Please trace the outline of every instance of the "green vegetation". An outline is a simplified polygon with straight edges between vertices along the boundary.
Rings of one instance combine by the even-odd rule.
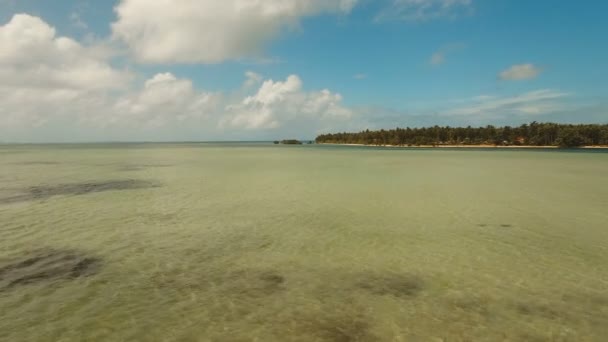
[[[302,142],[298,140],[293,139],[289,139],[287,140],[283,140],[279,143],[286,145],[302,145]]]
[[[399,128],[388,130],[372,131],[368,130],[357,133],[341,133],[320,135],[316,139],[317,143],[359,144],[374,145],[418,146],[423,145],[473,145],[520,146],[545,146],[576,147],[588,145],[608,145],[608,124],[585,124],[577,125],[533,122],[516,127],[501,127],[489,126],[476,128],[469,126],[465,128],[461,127],[443,127],[437,126],[425,128]]]

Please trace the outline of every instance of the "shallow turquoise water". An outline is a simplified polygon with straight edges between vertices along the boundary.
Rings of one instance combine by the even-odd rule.
[[[605,341],[608,331],[608,153],[600,151],[562,151],[395,149],[325,146],[275,146],[268,144],[112,144],[98,145],[1,146],[0,155],[0,341],[414,341]]]

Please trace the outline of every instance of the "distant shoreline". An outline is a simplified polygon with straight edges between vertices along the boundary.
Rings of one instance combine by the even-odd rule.
[[[561,149],[557,146],[545,146],[523,145],[511,145],[507,146],[501,145],[490,145],[486,144],[482,145],[410,145],[412,146],[404,145],[382,145],[360,144],[332,143],[317,143],[321,145],[354,146],[376,147],[397,148],[466,148],[485,148],[492,149],[490,148],[505,149],[523,148],[526,149]],[[608,145],[595,145],[589,146],[572,147],[572,149],[608,149]]]

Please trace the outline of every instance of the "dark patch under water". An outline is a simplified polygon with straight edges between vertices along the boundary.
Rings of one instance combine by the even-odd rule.
[[[334,318],[334,319],[319,321],[314,328],[313,333],[319,337],[326,341],[339,342],[355,342],[378,341],[377,337],[370,333],[370,325],[365,319],[352,319],[348,317],[342,318]]]
[[[381,341],[372,331],[372,323],[369,317],[362,313],[362,309],[357,307],[347,308],[343,308],[337,313],[334,308],[327,307],[316,315],[311,316],[307,315],[301,315],[294,320],[295,324],[296,334],[301,334],[314,336],[314,341],[343,342],[368,342]]]
[[[424,288],[424,282],[417,276],[409,274],[371,274],[369,275],[363,276],[356,282],[356,286],[361,289],[365,290],[375,295],[389,295],[397,297],[413,297],[419,294]]]
[[[276,294],[284,290],[285,278],[280,273],[273,271],[247,270],[249,271],[242,271],[226,274],[219,279],[223,284],[226,290],[226,295],[229,296],[234,295],[239,296],[243,296],[251,298],[256,298],[265,297]]]
[[[527,316],[535,316],[547,319],[557,319],[561,316],[560,312],[556,309],[548,305],[538,304],[526,302],[526,303],[522,302],[515,305],[515,309],[519,314]]]
[[[272,272],[268,272],[266,273],[262,273],[259,278],[263,281],[267,283],[269,285],[273,285],[278,286],[284,283],[285,282],[285,278],[281,275],[277,273]]]
[[[17,259],[6,262],[0,263],[0,290],[6,290],[19,286],[23,286],[31,284],[74,279],[81,277],[91,276],[97,273],[101,266],[101,260],[96,257],[89,256],[79,252],[67,250],[58,250],[51,249],[32,252]]]
[[[511,224],[501,224],[495,225],[483,223],[479,224],[477,224],[477,226],[482,228],[493,227],[507,228],[511,228],[514,226]]]
[[[0,204],[5,204],[48,199],[55,196],[68,195],[74,196],[109,191],[118,191],[144,189],[156,187],[159,185],[148,181],[136,180],[110,180],[112,181],[91,182],[50,185],[28,187],[22,190],[21,194],[10,197],[0,198]]]

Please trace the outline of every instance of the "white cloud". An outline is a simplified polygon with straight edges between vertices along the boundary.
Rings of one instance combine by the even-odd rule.
[[[143,89],[120,97],[111,106],[110,114],[96,119],[100,124],[111,124],[153,127],[161,127],[175,121],[180,122],[193,119],[198,120],[211,115],[216,112],[221,100],[221,94],[197,91],[190,80],[184,79],[179,79],[170,73],[159,73],[145,82]]]
[[[505,80],[520,80],[533,79],[537,77],[542,71],[541,69],[532,64],[521,64],[519,65],[514,65],[508,69],[504,71],[499,74],[500,79]]]
[[[239,103],[226,106],[228,116],[220,123],[225,126],[249,129],[273,129],[281,127],[287,123],[293,124],[297,122],[308,121],[338,120],[347,119],[351,116],[351,111],[341,105],[342,97],[328,90],[313,92],[306,92],[302,90],[303,86],[301,79],[296,75],[291,75],[284,81],[278,81],[268,80],[263,83],[256,94],[247,97]]]
[[[0,26],[0,77],[3,81],[3,86],[33,85],[39,88],[69,89],[74,90],[107,89],[124,87],[129,80],[129,74],[111,67],[101,56],[100,50],[94,47],[86,47],[69,38],[56,36],[55,29],[47,24],[39,18],[24,14],[17,14],[6,25]]]
[[[363,73],[360,73],[353,75],[353,79],[360,80],[366,79],[368,76],[368,75]]]
[[[466,116],[479,115],[483,115],[490,116],[498,114],[543,114],[561,108],[558,101],[570,95],[568,93],[547,89],[541,89],[514,96],[499,97],[495,96],[476,96],[463,106],[443,111],[441,115],[462,115]]]
[[[362,110],[346,107],[340,94],[326,89],[308,90],[299,76],[292,75],[283,80],[269,80],[254,71],[245,72],[242,86],[237,85],[233,91],[217,92],[200,89],[189,79],[178,77],[171,73],[159,73],[137,83],[132,72],[114,67],[110,61],[112,56],[103,47],[78,42],[70,38],[58,35],[55,29],[37,17],[21,13],[0,27],[0,136],[3,140],[28,141],[45,139],[50,141],[81,140],[190,140],[270,138],[309,138],[320,132],[358,130],[367,127],[383,128],[418,124],[431,125],[449,122],[461,124],[513,122],[514,118],[524,121],[550,117],[553,113],[567,113],[571,119],[576,108],[568,106],[567,93],[549,89],[533,91],[516,96],[480,96],[457,103],[451,103],[442,110],[434,103],[415,111],[424,115],[411,115],[404,111]],[[605,117],[605,106],[595,110],[595,122]],[[591,114],[583,113],[580,119],[589,118]]]
[[[259,57],[263,46],[286,30],[296,28],[301,18],[324,13],[348,13],[355,5],[357,0],[182,0],[178,2],[167,0],[122,0],[115,8],[118,18],[112,25],[113,36],[127,44],[138,61],[148,63],[217,63],[225,61]]]
[[[0,138],[18,140],[39,139],[55,129],[54,135],[49,140],[66,140],[76,136],[83,140],[117,139],[122,140],[145,139],[149,140],[218,139],[230,137],[238,138],[258,136],[257,132],[264,131],[278,135],[282,132],[292,132],[303,137],[312,137],[321,126],[346,121],[351,115],[350,110],[343,106],[341,96],[328,90],[312,91],[305,90],[301,79],[295,74],[282,81],[264,80],[263,76],[252,71],[245,73],[243,86],[226,93],[198,90],[191,80],[178,77],[171,73],[159,73],[136,85],[130,71],[114,69],[108,61],[112,57],[95,46],[85,46],[69,38],[57,36],[54,28],[37,17],[17,14],[9,23],[0,27],[0,74],[3,80],[0,84]],[[28,138],[16,132],[26,132]],[[183,132],[190,132],[186,138]],[[281,131],[271,130],[280,127]]]
[[[391,4],[380,12],[376,17],[376,21],[393,20],[400,20],[416,22],[423,21],[427,21],[444,17],[452,18],[472,13],[473,9],[473,0],[392,0]]]
[[[263,76],[255,72],[251,71],[247,71],[245,74],[246,78],[244,85],[245,88],[250,88],[257,85],[261,83],[263,79]]]
[[[86,103],[91,93],[102,95],[107,92],[123,90],[127,88],[132,77],[130,72],[113,68],[106,60],[107,55],[103,50],[95,46],[84,46],[70,38],[57,36],[55,29],[39,18],[25,14],[17,14],[5,25],[0,26],[0,102],[0,125],[11,125],[23,123],[40,124],[46,121],[49,113],[59,114],[77,110],[78,105]]]

